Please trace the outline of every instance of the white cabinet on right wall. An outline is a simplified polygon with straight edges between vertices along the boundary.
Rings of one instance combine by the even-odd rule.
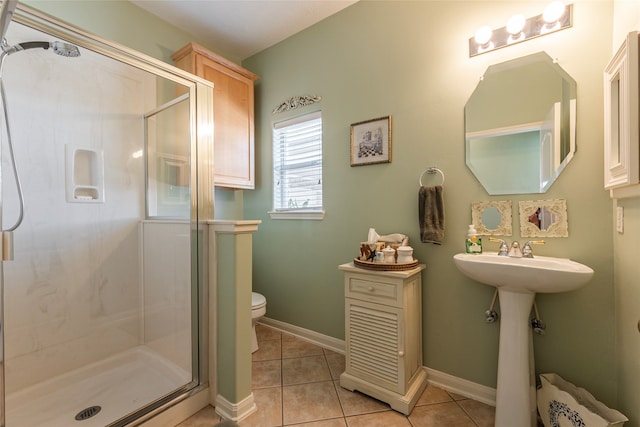
[[[639,119],[640,109],[639,92],[639,60],[638,43],[639,33],[635,31],[628,34],[625,41],[611,60],[604,71],[604,97],[605,101],[604,110],[604,188],[610,190],[611,198],[640,197],[640,138]]]

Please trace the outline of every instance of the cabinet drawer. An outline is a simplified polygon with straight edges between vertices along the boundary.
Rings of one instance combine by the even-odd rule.
[[[378,282],[362,279],[355,277],[349,277],[346,286],[345,293],[345,297],[395,306],[401,306],[402,302],[402,285],[398,284]]]

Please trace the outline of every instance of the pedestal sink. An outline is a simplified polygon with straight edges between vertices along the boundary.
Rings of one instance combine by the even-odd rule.
[[[496,404],[495,427],[536,427],[536,416],[535,383],[529,317],[536,293],[553,293],[575,290],[585,285],[593,275],[593,269],[569,259],[548,257],[516,258],[491,254],[456,254],[453,259],[458,269],[468,277],[482,283],[496,287],[499,293],[501,316]]]

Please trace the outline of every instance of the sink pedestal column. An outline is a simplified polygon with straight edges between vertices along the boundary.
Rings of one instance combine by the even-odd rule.
[[[535,294],[531,293],[520,293],[499,289],[499,297],[501,314],[499,348],[495,423],[495,427],[535,427],[537,422],[536,411],[535,382],[532,373],[533,364],[529,316],[533,305]]]

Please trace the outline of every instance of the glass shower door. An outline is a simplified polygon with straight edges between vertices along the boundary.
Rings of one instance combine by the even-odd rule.
[[[201,235],[194,210],[198,208],[195,186],[196,113],[195,85],[123,54],[110,55],[110,44],[92,50],[95,41],[69,36],[80,48],[80,58],[62,58],[40,49],[13,55],[5,62],[3,73],[15,157],[22,181],[25,202],[24,221],[14,234],[14,260],[2,264],[4,332],[5,419],[7,427],[66,427],[80,420],[86,427],[124,426],[199,385],[200,267],[198,260]],[[2,135],[2,224],[7,225],[18,215],[19,198],[11,172],[7,141]],[[34,40],[55,40],[41,25],[29,26],[12,22],[6,37],[10,43]]]

